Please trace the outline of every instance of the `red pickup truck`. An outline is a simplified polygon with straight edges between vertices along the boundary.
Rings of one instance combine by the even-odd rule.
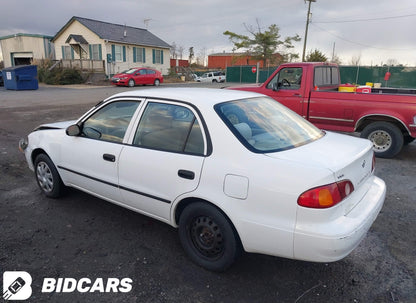
[[[269,96],[301,115],[321,129],[345,132],[360,132],[362,138],[367,138],[373,142],[375,154],[379,157],[392,158],[400,152],[403,146],[413,141],[416,137],[416,90],[408,89],[372,88],[370,92],[365,93],[353,92],[339,92],[340,78],[339,69],[336,64],[320,63],[288,63],[282,65],[262,84],[228,87],[230,89],[258,92]]]

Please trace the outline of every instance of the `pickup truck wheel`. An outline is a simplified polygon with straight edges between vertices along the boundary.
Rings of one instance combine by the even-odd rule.
[[[221,212],[213,206],[202,202],[195,202],[186,207],[180,217],[179,226],[179,237],[184,250],[193,262],[200,266],[213,271],[224,271],[231,266],[242,251],[239,239],[231,224]]]
[[[361,137],[369,139],[373,144],[373,148],[376,156],[382,158],[391,158],[398,154],[401,150],[403,146],[404,141],[402,133],[398,127],[391,123],[387,122],[374,122],[365,127],[361,133]]]
[[[130,87],[134,87],[135,85],[135,81],[132,79],[131,78],[128,82],[128,86]]]
[[[64,189],[64,185],[55,166],[50,158],[45,154],[39,154],[36,158],[34,163],[35,171],[35,177],[38,184],[43,193],[48,197],[53,198],[57,198],[61,196]]]
[[[217,83],[217,81],[218,80],[214,79],[213,78],[212,83]]]

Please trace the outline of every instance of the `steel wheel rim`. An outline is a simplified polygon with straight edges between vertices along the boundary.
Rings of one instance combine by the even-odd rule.
[[[204,216],[196,217],[192,222],[190,230],[190,236],[193,244],[200,254],[209,259],[214,260],[219,259],[223,254],[224,250],[224,246],[223,235],[221,229],[212,218]]]
[[[36,169],[37,179],[39,184],[43,191],[47,192],[51,192],[53,188],[53,176],[51,171],[48,165],[44,162],[39,162]]]
[[[368,137],[372,142],[375,150],[382,152],[387,150],[391,147],[392,143],[392,139],[391,135],[387,132],[383,130],[376,130],[371,133]]]

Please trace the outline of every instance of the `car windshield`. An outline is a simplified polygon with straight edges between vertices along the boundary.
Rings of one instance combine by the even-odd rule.
[[[265,97],[259,97],[257,98],[245,99],[216,104],[215,109],[221,118],[238,139],[250,150],[257,153],[268,153],[291,149],[308,143],[316,140],[324,136],[324,132],[320,130],[298,115],[272,99]]]
[[[138,70],[134,68],[132,69],[130,69],[124,72],[126,74],[132,74]]]

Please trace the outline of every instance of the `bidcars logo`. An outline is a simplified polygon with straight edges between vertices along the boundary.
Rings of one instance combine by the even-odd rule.
[[[117,278],[109,278],[105,280],[101,278],[98,278],[94,281],[88,278],[82,278],[78,280],[71,278],[44,278],[42,289],[42,293],[49,293],[54,292],[61,293],[67,293],[76,291],[82,293],[91,292],[102,292],[100,293],[109,292],[121,292],[123,293],[130,292],[132,288],[132,279],[128,278],[119,279]]]
[[[7,271],[3,273],[3,298],[6,300],[26,300],[31,296],[32,292],[31,284],[32,282],[32,278],[30,274],[24,271]]]
[[[73,292],[88,293],[100,292],[101,293],[126,293],[132,291],[132,279],[128,278],[109,278],[105,279],[101,278],[97,278],[93,280],[89,278],[82,278],[78,279],[70,278],[43,278],[41,293],[69,293]],[[32,278],[30,274],[24,271],[7,271],[3,273],[3,299],[8,300],[28,300],[32,294]]]

